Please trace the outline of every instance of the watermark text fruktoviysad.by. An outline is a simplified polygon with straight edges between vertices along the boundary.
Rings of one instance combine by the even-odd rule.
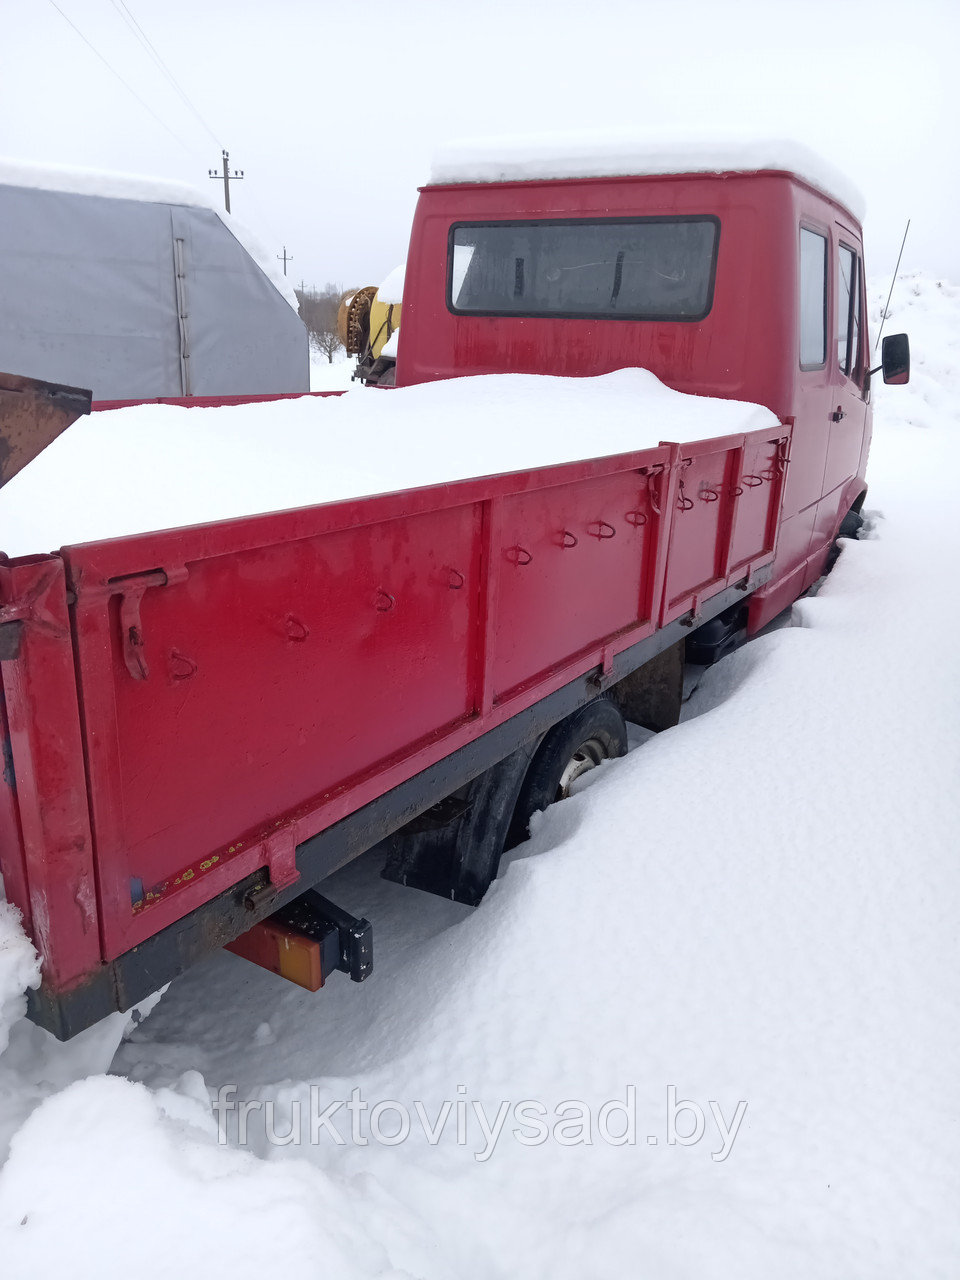
[[[466,1085],[457,1085],[456,1096],[427,1105],[418,1100],[408,1104],[395,1099],[369,1100],[355,1087],[348,1098],[331,1100],[316,1084],[309,1087],[309,1097],[277,1102],[270,1099],[240,1099],[237,1085],[221,1085],[214,1105],[218,1126],[218,1141],[224,1145],[233,1137],[240,1146],[246,1145],[252,1129],[272,1146],[320,1144],[397,1147],[413,1139],[435,1146],[445,1139],[472,1149],[477,1162],[488,1161],[504,1137],[528,1148],[553,1143],[561,1147],[661,1145],[690,1147],[706,1143],[713,1162],[724,1163],[731,1153],[748,1107],[744,1099],[724,1107],[715,1099],[705,1105],[679,1096],[676,1085],[667,1086],[665,1103],[653,1125],[639,1126],[636,1085],[627,1085],[624,1096],[595,1105],[571,1098],[549,1106],[537,1099],[502,1100],[495,1104],[468,1097]]]

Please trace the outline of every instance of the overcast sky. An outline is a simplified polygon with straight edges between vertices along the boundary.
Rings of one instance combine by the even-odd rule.
[[[454,137],[577,129],[688,128],[800,140],[845,170],[867,196],[866,249],[870,274],[891,271],[907,217],[913,219],[903,267],[922,267],[960,282],[960,246],[955,228],[960,166],[959,5],[956,0],[812,0],[788,5],[777,0],[690,0],[652,3],[647,0],[362,0],[0,0],[0,157],[108,169],[211,185],[206,171],[219,165],[221,145],[246,176],[233,187],[233,210],[278,256],[286,245],[295,283],[377,284],[405,255],[417,185],[426,180],[433,147]],[[131,18],[139,24],[192,105],[187,105],[138,39]]]

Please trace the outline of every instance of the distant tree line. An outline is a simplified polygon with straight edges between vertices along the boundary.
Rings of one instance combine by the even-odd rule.
[[[339,302],[344,291],[339,285],[327,283],[322,290],[311,289],[295,290],[299,305],[299,313],[308,331],[311,347],[316,353],[325,355],[331,364],[334,356],[343,349],[337,331],[337,317]]]

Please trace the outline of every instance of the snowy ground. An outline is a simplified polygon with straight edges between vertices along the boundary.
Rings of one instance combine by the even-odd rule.
[[[356,365],[356,358],[347,356],[342,348],[331,362],[326,357],[311,350],[310,357],[310,391],[346,390],[350,388],[352,375]]]
[[[775,629],[703,675],[680,725],[589,777],[580,795],[546,813],[477,912],[382,882],[365,858],[340,873],[330,896],[376,922],[377,971],[361,988],[342,979],[313,997],[223,952],[177,981],[111,1060],[122,1020],[61,1047],[17,1017],[17,993],[30,978],[31,956],[8,918],[0,918],[0,1031],[11,1041],[0,1061],[0,1138],[16,1129],[0,1179],[0,1255],[6,1277],[254,1276],[284,1272],[341,1278],[644,1277],[675,1280],[948,1277],[958,1270],[960,1043],[957,1026],[960,681],[950,655],[960,616],[953,572],[960,546],[953,489],[960,465],[960,290],[919,276],[901,280],[886,332],[910,331],[915,367],[909,388],[877,388],[868,540],[849,545],[824,587]],[[237,1112],[225,1112],[227,1144],[220,1144],[213,1104],[219,1096],[250,1102],[242,1150]],[[388,1141],[407,1115],[410,1135]]]

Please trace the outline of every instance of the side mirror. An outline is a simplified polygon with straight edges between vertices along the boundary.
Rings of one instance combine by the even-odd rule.
[[[884,384],[903,385],[908,383],[910,374],[910,358],[909,339],[906,333],[886,336],[882,343],[882,361],[881,365]]]

